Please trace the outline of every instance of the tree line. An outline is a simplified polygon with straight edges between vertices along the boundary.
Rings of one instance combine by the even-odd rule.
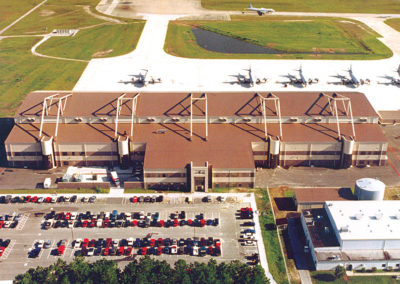
[[[17,275],[14,282],[19,284],[36,283],[58,283],[62,284],[75,283],[80,283],[97,284],[102,283],[113,284],[136,283],[144,284],[148,283],[199,284],[237,284],[246,284],[250,283],[254,284],[269,283],[265,275],[264,270],[260,265],[253,266],[249,266],[237,260],[227,263],[223,262],[218,264],[213,258],[207,263],[199,263],[197,262],[189,264],[183,260],[179,260],[172,266],[165,261],[156,260],[147,256],[138,261],[135,260],[131,262],[122,269],[119,268],[117,262],[109,260],[103,259],[91,263],[87,261],[82,257],[76,257],[73,262],[67,263],[60,259],[54,264],[47,267],[30,268],[26,273]]]

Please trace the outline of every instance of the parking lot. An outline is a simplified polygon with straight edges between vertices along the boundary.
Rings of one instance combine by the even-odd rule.
[[[9,280],[14,278],[16,274],[22,273],[31,267],[48,266],[60,258],[66,261],[71,261],[82,249],[78,247],[73,249],[74,240],[87,238],[90,240],[104,238],[104,243],[107,238],[120,240],[132,238],[167,239],[178,239],[210,238],[219,239],[221,243],[221,255],[212,255],[208,253],[203,256],[197,256],[190,252],[182,254],[163,253],[159,255],[153,254],[152,257],[174,264],[178,259],[183,259],[189,262],[206,262],[211,258],[221,261],[239,260],[248,263],[247,257],[258,252],[256,241],[247,246],[243,246],[239,241],[245,229],[254,229],[254,226],[242,226],[247,221],[253,221],[240,219],[240,209],[244,207],[250,207],[250,194],[240,198],[229,195],[222,203],[214,196],[210,202],[204,202],[200,197],[194,198],[189,205],[184,195],[165,195],[163,202],[145,203],[131,203],[132,194],[122,198],[99,198],[93,203],[82,203],[79,196],[76,203],[67,202],[53,203],[18,203],[0,204],[0,214],[22,213],[23,221],[14,229],[0,228],[0,238],[12,240],[0,258],[1,280]],[[100,225],[92,227],[70,226],[44,229],[45,216],[52,211],[68,213],[72,212],[83,213],[90,211],[92,215],[97,215],[101,212],[112,213],[115,209],[118,213],[129,212],[133,215],[140,212],[158,214],[158,220],[169,220],[172,213],[185,211],[185,220],[194,220],[203,213],[204,219],[218,220],[218,224],[192,225],[187,224],[167,227],[161,227],[155,224],[150,226],[138,226],[104,227]],[[87,256],[87,260],[94,261],[103,257],[116,261],[122,266],[133,260],[141,257],[141,248],[133,246],[131,255],[111,256],[103,256],[104,244],[99,256]],[[35,258],[27,257],[37,241],[45,242],[50,239],[51,245],[47,248],[42,248]],[[66,240],[65,250],[61,256],[57,254],[58,245],[61,240]],[[116,245],[117,250],[121,245]]]

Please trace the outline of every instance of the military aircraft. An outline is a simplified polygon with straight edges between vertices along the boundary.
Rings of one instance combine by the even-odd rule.
[[[305,87],[308,85],[316,84],[320,81],[319,80],[318,78],[312,79],[311,78],[307,79],[304,76],[302,68],[302,65],[300,65],[299,69],[295,70],[299,72],[299,73],[298,77],[294,75],[290,74],[289,73],[286,77],[290,80],[287,82],[282,82],[286,87],[288,83],[289,84],[297,86]]]
[[[260,8],[256,8],[251,5],[253,4],[250,4],[248,8],[247,9],[247,10],[257,12],[258,15],[261,16],[264,14],[268,13],[272,13],[276,11],[274,9]]]
[[[350,67],[347,71],[349,75],[349,77],[343,76],[344,75],[340,75],[334,76],[341,80],[341,82],[340,84],[344,85],[348,85],[352,86],[356,88],[360,86],[360,85],[369,84],[370,84],[370,80],[368,79],[358,79],[354,74],[352,69],[352,65],[350,65]]]
[[[153,84],[160,83],[162,82],[161,78],[153,78],[153,76],[148,77],[148,69],[140,69],[142,70],[138,73],[140,74],[130,75],[131,76],[132,76],[131,80],[126,81],[122,81],[121,79],[120,83],[129,84],[133,84],[137,86],[142,87],[146,86],[149,84]]]
[[[248,68],[250,69],[245,69],[243,70],[248,71],[248,75],[243,75],[239,73],[238,75],[233,75],[237,77],[237,81],[236,83],[243,85],[247,85],[253,88],[254,84],[262,84],[267,82],[267,78],[258,78],[254,79],[253,76],[251,67]]]
[[[391,76],[384,76],[382,77],[391,81],[388,82],[378,82],[378,84],[390,85],[394,85],[400,87],[400,66],[399,64],[398,70],[397,68],[396,72],[399,77],[399,78],[395,78]]]

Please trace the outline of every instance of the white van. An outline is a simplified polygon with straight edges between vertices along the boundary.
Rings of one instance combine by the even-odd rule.
[[[43,186],[45,189],[49,189],[51,186],[51,178],[45,178],[44,183],[43,181]]]

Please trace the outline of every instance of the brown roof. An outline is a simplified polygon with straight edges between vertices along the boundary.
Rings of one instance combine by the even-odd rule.
[[[240,92],[230,93],[227,92],[223,93],[207,93],[208,103],[208,116],[261,116],[261,111],[259,98],[255,93],[245,92]],[[186,93],[143,93],[138,98],[137,109],[136,116],[190,116],[190,96]],[[97,116],[110,115],[114,116],[117,103],[117,98],[123,93],[75,92],[72,96],[68,98],[64,116]],[[327,99],[321,96],[319,92],[273,92],[275,96],[280,98],[281,116],[324,116],[329,115],[329,107]],[[55,93],[45,92],[33,92],[28,95],[18,110],[16,115],[41,115],[42,109],[42,103],[44,98]],[[351,98],[353,116],[378,116],[367,99],[364,94],[355,92],[341,92],[340,95]],[[195,101],[193,108],[193,115],[202,115],[206,109],[203,101]],[[128,101],[122,108],[121,115],[130,115],[130,104]],[[275,116],[272,102],[267,102],[267,116]],[[57,107],[57,99],[52,104],[50,115],[56,116]],[[343,104],[338,104],[339,115],[344,115]],[[132,97],[137,93],[128,93],[126,97]],[[268,97],[269,93],[260,93],[263,97]],[[57,93],[62,94],[72,93],[63,91]],[[200,97],[202,94],[193,94],[194,97]],[[329,96],[333,93],[327,93]]]
[[[355,200],[354,196],[352,193],[350,188],[295,188],[294,190],[296,199],[299,204],[304,203],[321,203],[327,201],[336,201]]]

